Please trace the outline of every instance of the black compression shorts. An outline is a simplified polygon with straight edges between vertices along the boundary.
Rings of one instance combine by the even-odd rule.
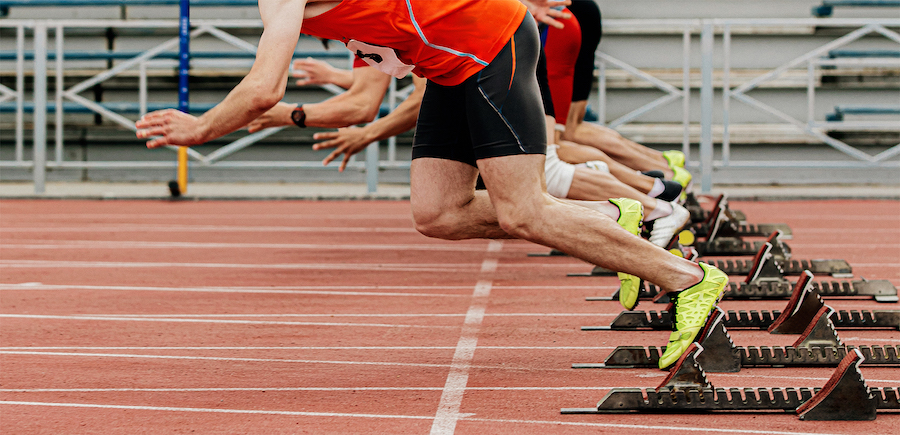
[[[546,150],[546,130],[543,107],[536,77],[536,67],[540,44],[534,19],[528,13],[525,19],[511,39],[489,65],[458,86],[442,86],[428,80],[418,119],[412,153],[412,159],[427,157],[453,160],[476,166],[476,160],[494,157],[525,154],[544,154]]]
[[[593,85],[595,64],[595,54],[602,35],[601,12],[595,0],[573,0],[568,8],[572,14],[579,22],[582,34],[581,47],[575,66],[572,101],[587,101]]]

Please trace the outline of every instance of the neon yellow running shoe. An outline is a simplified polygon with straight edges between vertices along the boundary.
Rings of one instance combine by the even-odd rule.
[[[667,150],[662,153],[663,156],[667,161],[670,168],[679,167],[684,168],[685,160],[685,156],[683,152],[676,150]]]
[[[687,195],[691,189],[692,175],[685,169],[681,167],[671,167],[674,173],[673,180],[682,185],[683,189],[680,195],[679,200],[682,204],[686,201]]]
[[[622,227],[633,234],[638,235],[642,224],[643,214],[643,208],[640,202],[632,199],[624,198],[613,198],[608,201],[617,206],[620,212],[620,216],[617,221]],[[630,310],[636,305],[640,289],[640,277],[620,272],[617,274],[621,283],[618,294],[620,303],[625,309]]]
[[[682,185],[683,188],[687,189],[688,185],[692,182],[692,175],[686,169],[679,167],[674,167],[672,168],[674,175],[672,179]]]
[[[674,296],[675,302],[675,324],[676,330],[670,335],[669,342],[659,361],[659,368],[666,369],[677,361],[695,339],[700,330],[704,327],[709,315],[724,293],[724,289],[728,281],[727,275],[718,269],[703,263],[698,263],[705,274],[701,282],[680,292]]]

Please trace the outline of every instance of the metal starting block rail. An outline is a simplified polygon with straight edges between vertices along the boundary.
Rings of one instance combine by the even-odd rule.
[[[774,231],[765,242],[760,243],[760,248],[751,260],[731,259],[723,260],[709,259],[703,260],[708,264],[713,265],[729,275],[753,275],[755,280],[774,279],[782,279],[786,276],[795,275],[800,275],[805,271],[809,271],[815,274],[827,274],[837,278],[848,278],[853,276],[852,268],[846,260],[832,259],[796,260],[790,258],[790,249],[780,241],[780,232]],[[571,274],[567,276],[615,276],[616,272],[596,265],[589,273]]]
[[[815,282],[811,284],[818,294],[823,297],[860,297],[871,298],[878,302],[887,303],[894,303],[898,302],[897,290],[889,280],[864,280],[846,281]],[[722,299],[738,300],[757,299],[788,299],[792,294],[794,284],[789,282],[772,281],[755,284],[729,282]],[[643,283],[639,296],[639,300],[652,300],[656,303],[669,303],[670,299],[665,293],[661,294],[659,288],[653,284]],[[618,291],[610,297],[587,297],[586,301],[618,301]]]
[[[822,307],[792,346],[776,347],[761,346],[757,347],[741,347],[735,346],[722,321],[724,314],[718,307],[710,318],[697,341],[706,351],[697,359],[706,372],[734,373],[748,367],[830,367],[837,366],[848,353],[857,350],[865,357],[865,365],[900,367],[900,346],[846,346],[841,343],[834,327],[829,318],[832,310],[827,307]],[[575,363],[572,368],[657,368],[660,358],[666,347],[619,346],[609,354],[603,363]]]
[[[829,317],[837,329],[893,329],[900,330],[900,310],[835,310]],[[671,330],[673,325],[670,311],[623,311],[607,326],[587,326],[580,328],[585,331],[604,330]],[[767,311],[741,311],[727,310],[723,322],[727,329],[767,329],[782,312],[777,310]]]
[[[784,411],[797,413],[801,420],[874,420],[878,410],[900,410],[900,391],[896,388],[870,388],[866,384],[859,367],[865,360],[865,355],[858,349],[852,350],[843,357],[831,377],[822,388],[716,388],[708,380],[701,360],[704,347],[694,342],[672,369],[669,374],[656,389],[632,388],[614,388],[606,394],[594,408],[562,408],[561,414],[590,414],[647,412],[656,413],[763,411]]]
[[[772,252],[775,248],[767,242],[754,259],[754,270],[742,283],[728,282],[723,299],[787,299],[796,291],[803,291],[806,285],[811,285],[822,297],[870,297],[879,302],[899,302],[897,290],[889,280],[821,281],[800,284],[802,280],[793,283],[781,277],[783,271],[773,259]],[[650,299],[657,303],[669,303],[669,297],[656,286],[642,281],[639,294],[639,300]],[[618,299],[618,291],[611,297],[588,297],[587,301],[605,301]]]
[[[727,311],[721,321],[727,329],[766,329],[775,334],[802,334],[819,310],[827,306],[813,287],[811,282],[813,275],[807,271],[800,278],[785,309],[781,311]],[[889,329],[900,330],[900,310],[832,310],[828,316],[835,328],[840,329]],[[673,326],[671,311],[623,311],[607,326],[585,326],[581,330],[671,330]]]

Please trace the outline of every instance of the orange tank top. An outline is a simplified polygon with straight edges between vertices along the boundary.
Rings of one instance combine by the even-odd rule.
[[[409,65],[414,73],[446,86],[453,86],[461,83],[485,67],[507,43],[524,19],[527,9],[517,0],[342,0],[340,4],[323,14],[305,19],[302,25],[302,33],[323,38],[337,40],[350,45],[352,51],[377,63],[382,62],[384,53],[356,47],[389,47],[401,64]]]

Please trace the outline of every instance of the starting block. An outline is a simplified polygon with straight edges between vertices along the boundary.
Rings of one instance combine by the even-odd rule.
[[[788,275],[801,275],[806,271],[816,274],[827,274],[837,278],[848,278],[853,276],[851,267],[846,260],[832,259],[797,260],[791,259],[789,249],[784,244],[779,242],[781,237],[780,231],[773,231],[762,245],[752,260],[712,260],[707,262],[729,275],[755,275],[755,279],[781,279]]]
[[[871,388],[866,385],[859,367],[866,358],[860,350],[855,349],[842,358],[835,371],[823,388],[715,388],[707,379],[700,357],[705,348],[694,343],[676,364],[660,385],[654,389],[632,388],[614,388],[605,395],[594,408],[562,408],[561,414],[601,414],[605,413],[666,412],[670,413],[708,411],[779,411],[796,412],[801,420],[875,420],[877,410],[900,410],[900,391],[896,388]]]
[[[705,238],[708,242],[720,238],[765,237],[774,231],[782,231],[784,240],[792,238],[792,232],[789,226],[785,224],[747,224],[744,215],[738,216],[730,210],[726,194],[720,194],[713,208],[704,221],[692,225],[691,230],[695,238]]]
[[[728,275],[754,275],[758,278],[766,279],[771,278],[781,279],[789,275],[800,275],[805,271],[809,271],[815,274],[827,274],[837,278],[848,278],[853,276],[852,268],[846,260],[832,259],[796,260],[791,259],[790,249],[781,240],[779,231],[773,231],[764,242],[755,242],[753,246],[760,246],[752,260],[731,259],[725,260],[707,259],[705,262],[718,268]],[[568,274],[568,276],[615,276],[616,272],[596,265],[588,274]],[[699,253],[693,247],[689,247],[692,255],[682,256],[695,262]]]
[[[812,274],[806,271],[797,283],[786,308],[782,311],[727,311],[721,322],[727,329],[765,329],[774,334],[801,334],[821,307],[826,306],[820,296],[814,290],[811,284]],[[847,310],[833,311],[828,316],[836,329],[889,329],[900,330],[900,310]],[[581,330],[671,330],[674,325],[670,311],[651,312],[635,311],[623,311],[611,322],[610,326],[585,326]]]
[[[694,193],[691,192],[686,195],[686,199],[683,205],[690,213],[692,223],[702,223],[709,220],[709,215],[713,212],[705,210],[700,204],[698,199]],[[742,211],[729,209],[729,214],[733,220],[741,224],[746,224],[747,220],[746,216]],[[719,199],[718,197],[715,202],[718,203]]]
[[[831,309],[823,306],[815,316],[802,334],[792,346],[778,347],[739,347],[735,346],[722,321],[724,314],[718,307],[712,314],[697,340],[706,350],[699,362],[707,372],[738,372],[745,367],[836,367],[847,354],[855,349],[859,350],[866,360],[863,364],[893,367],[900,367],[900,346],[860,346],[852,347],[843,345],[838,337],[835,329],[829,318]],[[575,363],[572,368],[657,368],[660,356],[666,351],[664,347],[619,346],[610,353],[603,363]]]
[[[797,283],[793,283],[783,278],[784,272],[773,253],[776,249],[771,243],[766,242],[757,253],[751,271],[742,283],[729,282],[722,299],[789,299],[793,293]],[[870,280],[863,279],[852,281],[818,281],[810,284],[822,297],[870,297],[879,302],[899,302],[897,290],[889,280]],[[669,297],[653,284],[642,282],[638,300],[652,299],[655,303],[669,303]],[[597,301],[618,300],[618,291],[611,297],[588,297],[587,301]],[[805,289],[803,285],[797,291]]]

